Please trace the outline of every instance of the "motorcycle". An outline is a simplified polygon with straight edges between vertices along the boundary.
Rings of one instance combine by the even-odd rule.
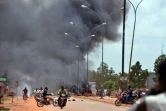
[[[39,100],[43,97],[38,94],[35,94],[34,99],[37,101],[35,102],[41,101]]]
[[[126,104],[125,95],[127,94],[123,93],[117,98],[117,100],[115,102],[116,107],[117,106],[121,106],[121,104]],[[138,97],[139,96],[135,95],[133,96],[129,99],[128,104],[135,104],[138,99]]]
[[[60,97],[60,99],[58,105],[60,108],[61,106],[61,110],[66,104],[66,100],[65,102],[66,96],[67,95],[62,94]]]
[[[58,106],[58,97],[54,97],[53,102],[53,104],[55,107]]]
[[[46,96],[45,100],[43,97],[37,98],[37,106],[39,107],[43,107],[45,105],[49,105],[53,104],[54,106],[58,106],[56,104],[58,103],[53,101],[57,99],[54,99],[54,97],[48,96]]]

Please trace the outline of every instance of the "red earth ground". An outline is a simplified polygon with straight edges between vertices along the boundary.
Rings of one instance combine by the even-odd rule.
[[[27,102],[25,102],[21,99],[23,98],[17,98],[19,99],[15,98],[14,99],[13,104],[11,99],[4,102],[5,103],[0,105],[2,108],[2,106],[6,108],[11,108],[11,110],[9,111],[45,111],[45,108],[43,107],[39,107],[36,105],[36,101],[32,98],[28,98]]]

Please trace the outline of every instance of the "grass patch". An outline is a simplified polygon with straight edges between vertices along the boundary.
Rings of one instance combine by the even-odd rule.
[[[0,111],[10,111],[10,108],[8,108],[0,107]]]

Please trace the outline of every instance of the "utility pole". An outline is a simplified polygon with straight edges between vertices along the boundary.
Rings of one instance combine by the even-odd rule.
[[[124,75],[124,57],[125,53],[124,55],[125,49],[125,28],[126,14],[126,0],[124,0],[124,8],[123,12],[124,10],[123,15],[123,32],[122,45],[122,78]],[[122,82],[122,92],[124,88],[124,82]]]

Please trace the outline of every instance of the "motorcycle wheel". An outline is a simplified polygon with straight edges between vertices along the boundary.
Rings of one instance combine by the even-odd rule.
[[[40,101],[38,101],[37,104],[38,107],[43,107],[45,105]]]
[[[54,101],[53,102],[53,106],[57,107],[58,105],[58,101],[56,100]]]
[[[63,108],[63,104],[65,103],[61,102],[60,104],[61,110]]]
[[[116,100],[115,103],[116,106],[121,106],[121,100]]]

